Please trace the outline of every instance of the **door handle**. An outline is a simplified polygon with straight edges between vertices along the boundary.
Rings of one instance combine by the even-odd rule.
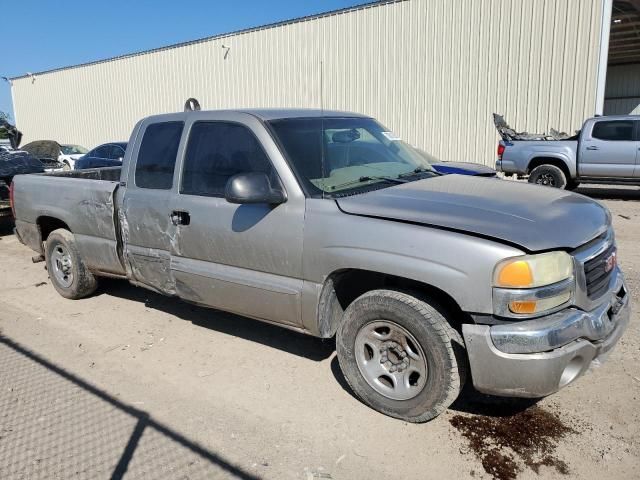
[[[585,150],[599,150],[599,147],[595,146],[589,146],[585,148],[587,149]]]
[[[174,225],[185,225],[185,226],[190,224],[190,216],[189,212],[183,211],[173,210],[170,216],[171,220]]]

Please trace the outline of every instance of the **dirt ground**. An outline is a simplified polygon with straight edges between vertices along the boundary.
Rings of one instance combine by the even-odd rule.
[[[42,263],[32,264],[32,253],[7,230],[0,237],[0,478],[199,478],[332,479],[551,478],[638,478],[640,463],[640,329],[636,307],[628,331],[606,363],[567,388],[524,411],[525,404],[507,405],[467,394],[441,417],[427,424],[412,425],[380,415],[357,401],[349,392],[340,373],[332,342],[311,338],[273,326],[168,299],[120,281],[104,281],[95,296],[79,301],[64,300],[52,287]],[[640,298],[640,188],[581,188],[580,192],[601,200],[612,212],[619,248],[619,261],[626,274],[632,298]],[[528,444],[540,434],[531,424],[549,425],[549,435],[527,449],[513,444],[514,439]],[[473,432],[477,429],[488,438],[478,442]],[[475,448],[479,442],[490,449],[484,453]]]

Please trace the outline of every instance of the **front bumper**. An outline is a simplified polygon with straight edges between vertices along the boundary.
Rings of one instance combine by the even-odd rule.
[[[481,392],[494,395],[520,397],[542,397],[553,393],[572,382],[586,372],[592,364],[602,363],[627,328],[630,318],[630,301],[622,273],[618,270],[612,288],[598,307],[588,312],[572,308],[533,320],[494,326],[463,324],[463,333],[470,364],[474,387]]]

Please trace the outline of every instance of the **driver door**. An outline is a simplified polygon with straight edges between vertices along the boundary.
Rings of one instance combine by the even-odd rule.
[[[203,112],[187,125],[189,132],[182,163],[178,190],[171,203],[172,218],[177,229],[175,238],[171,243],[171,268],[178,296],[194,302],[243,315],[296,326],[300,323],[302,280],[302,252],[304,213],[304,198],[290,197],[287,202],[274,206],[263,204],[247,204],[241,205],[229,203],[224,196],[226,184],[232,176],[239,173],[260,172],[267,174],[273,184],[282,185],[280,177],[257,135],[272,142],[261,124],[248,114]]]

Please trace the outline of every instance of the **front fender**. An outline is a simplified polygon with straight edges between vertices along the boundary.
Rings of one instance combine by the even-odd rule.
[[[467,234],[396,221],[345,214],[339,211],[335,203],[327,200],[309,200],[307,204],[303,266],[305,285],[305,295],[312,295],[303,299],[303,323],[308,326],[310,318],[315,322],[317,308],[324,283],[334,272],[355,269],[390,275],[415,281],[437,288],[451,297],[464,312],[492,314],[492,276],[495,265],[504,258],[524,254],[522,250],[490,240]]]

